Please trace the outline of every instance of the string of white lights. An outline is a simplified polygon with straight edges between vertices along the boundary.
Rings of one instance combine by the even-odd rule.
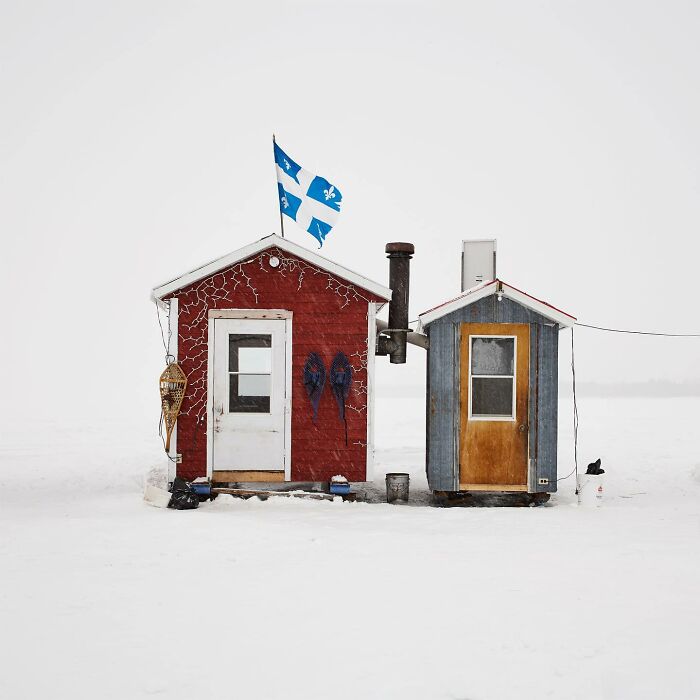
[[[301,290],[306,280],[320,277],[325,278],[327,289],[333,291],[340,299],[340,310],[346,307],[352,302],[360,301],[368,304],[371,300],[355,287],[327,272],[304,261],[287,255],[278,248],[271,248],[250,259],[233,265],[174,295],[180,300],[178,337],[179,361],[188,376],[187,398],[180,416],[196,416],[198,423],[205,421],[206,410],[208,345],[208,328],[205,322],[210,308],[223,308],[236,305],[235,292],[242,286],[250,290],[256,305],[260,303],[263,292],[256,288],[249,265],[258,266],[262,272],[296,278],[297,290]],[[358,413],[364,413],[367,409],[367,386],[365,380],[358,378],[353,387],[353,393],[356,399],[345,407]],[[367,372],[367,339],[363,352],[355,352],[350,357],[354,372],[361,376]]]

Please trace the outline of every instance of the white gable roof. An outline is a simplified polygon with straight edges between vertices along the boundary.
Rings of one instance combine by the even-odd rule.
[[[496,279],[481,284],[467,290],[457,297],[419,315],[420,324],[422,328],[436,320],[459,309],[470,305],[484,298],[498,293],[528,308],[558,324],[565,327],[570,327],[575,324],[576,318],[567,313],[512,286],[500,280]]]
[[[151,295],[152,299],[157,301],[173,292],[216,273],[272,247],[276,247],[300,258],[307,262],[370,292],[387,301],[391,300],[392,293],[391,289],[372,281],[301,246],[275,234],[271,234],[255,242],[208,263],[154,288]]]

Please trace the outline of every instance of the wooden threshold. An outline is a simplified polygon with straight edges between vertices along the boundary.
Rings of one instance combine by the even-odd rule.
[[[212,482],[284,482],[285,478],[284,471],[273,471],[213,470]]]
[[[459,491],[478,491],[501,492],[527,492],[527,485],[499,484],[459,484]]]

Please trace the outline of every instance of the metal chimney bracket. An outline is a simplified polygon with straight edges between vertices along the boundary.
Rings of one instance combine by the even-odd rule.
[[[378,335],[376,341],[375,351],[375,355],[381,356],[385,356],[389,355],[396,350],[396,344],[390,337],[386,336]]]

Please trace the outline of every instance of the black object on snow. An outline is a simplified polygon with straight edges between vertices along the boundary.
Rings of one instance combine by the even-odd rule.
[[[312,421],[316,423],[318,415],[318,409],[322,393],[325,386],[326,376],[326,370],[323,361],[317,353],[311,352],[306,361],[303,372],[303,382],[308,396],[311,402],[313,410]]]
[[[171,490],[171,498],[168,507],[180,510],[196,509],[199,505],[199,497],[193,490],[190,484],[180,477],[175,477]]]
[[[601,468],[601,459],[599,458],[594,462],[589,464],[587,468],[586,474],[593,475],[599,475],[605,473],[605,470]]]
[[[330,382],[333,393],[339,408],[339,415],[345,426],[345,443],[348,444],[347,424],[345,408],[349,394],[352,381],[352,368],[346,355],[342,352],[338,352],[335,356],[331,364],[330,371]]]

